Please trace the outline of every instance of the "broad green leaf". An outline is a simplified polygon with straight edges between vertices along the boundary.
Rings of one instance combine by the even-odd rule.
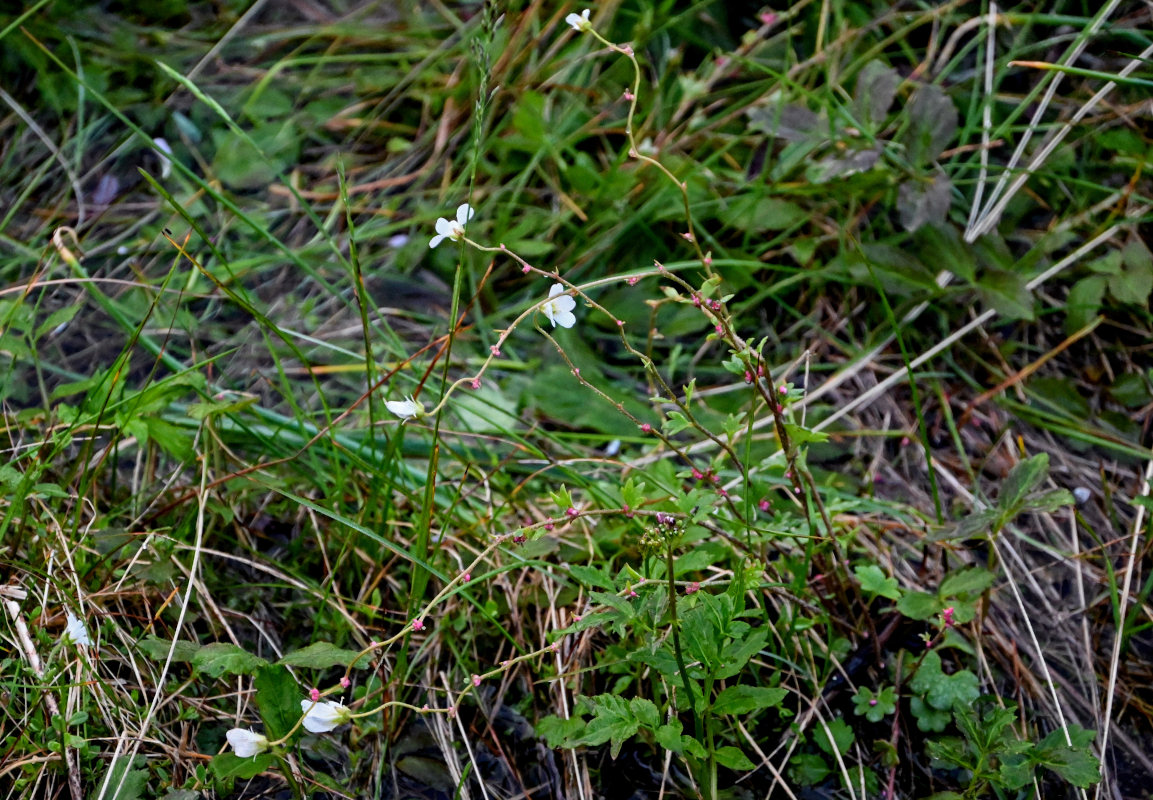
[[[300,704],[303,694],[296,681],[284,665],[269,665],[260,667],[256,672],[254,683],[255,691],[255,702],[265,726],[265,734],[272,740],[283,738],[292,730],[302,716]]]
[[[259,668],[268,664],[266,660],[250,653],[235,645],[228,643],[214,643],[202,647],[192,658],[193,667],[198,671],[211,677],[219,677],[224,674],[237,675],[251,674]]]
[[[905,594],[897,601],[896,608],[902,615],[915,620],[926,620],[941,612],[946,605],[935,595],[923,592],[910,592]]]
[[[714,674],[714,678],[720,680],[736,675],[743,669],[746,663],[764,647],[768,637],[767,631],[760,629],[755,629],[742,638],[737,639],[725,646],[721,656],[722,665]]]
[[[875,131],[886,119],[901,79],[898,73],[891,67],[875,59],[866,64],[859,72],[853,96],[853,112],[857,120]]]
[[[759,687],[744,685],[728,687],[718,695],[712,706],[714,714],[725,714],[738,715],[765,708],[774,707],[780,704],[788,694],[787,690],[783,688]]]
[[[654,731],[660,724],[660,716],[659,711],[654,703],[646,698],[634,697],[630,702],[629,706],[632,713],[636,718],[640,724]]]
[[[1030,321],[1035,318],[1035,298],[1029,289],[1023,276],[1017,273],[997,270],[987,270],[980,276],[978,285],[979,293],[986,304],[1007,319],[1021,319]]]
[[[919,697],[913,697],[910,701],[910,709],[917,722],[918,729],[924,732],[943,732],[953,717],[949,711],[936,709],[929,705]]]
[[[1085,788],[1100,781],[1100,764],[1097,758],[1084,749],[1061,746],[1037,751],[1034,758],[1038,764],[1057,773],[1061,778],[1077,787]]]
[[[910,122],[903,138],[909,160],[914,166],[924,166],[936,160],[956,134],[958,123],[958,113],[952,101],[938,85],[927,84],[920,87],[910,102],[907,111]]]
[[[819,748],[828,755],[832,755],[835,747],[837,754],[846,755],[855,740],[855,736],[851,728],[844,719],[839,717],[830,720],[827,726],[817,726],[812,733],[813,739]]]
[[[584,585],[609,590],[614,589],[612,581],[603,569],[582,565],[574,565],[569,568],[570,573]]]
[[[966,282],[971,283],[975,280],[977,263],[976,255],[972,246],[963,239],[960,233],[954,226],[946,224],[927,224],[918,229],[914,237],[922,261],[938,264]]]
[[[724,746],[714,749],[714,755],[715,759],[718,764],[727,768],[739,771],[747,771],[755,769],[756,765],[750,760],[743,753],[739,748],[732,746]]]
[[[90,800],[101,796],[107,800],[137,800],[143,796],[148,782],[149,772],[144,769],[131,769],[135,760],[123,754],[112,759],[100,780],[94,783],[89,796]],[[106,783],[107,791],[102,788]]]
[[[371,657],[358,652],[337,647],[329,642],[316,642],[302,649],[288,653],[276,662],[280,665],[318,669],[325,669],[335,666],[343,666],[347,667],[354,664],[358,668],[364,669],[371,667]]]
[[[996,576],[989,570],[978,567],[974,567],[950,573],[941,583],[939,593],[940,597],[951,597],[963,595],[974,596],[981,594],[994,583]]]
[[[871,564],[853,568],[854,572],[861,584],[861,588],[867,595],[880,596],[893,600],[897,600],[902,596],[896,579],[888,576],[884,572],[879,566]]]
[[[172,661],[177,662],[191,662],[201,647],[198,643],[176,640],[174,649],[172,641],[150,634],[143,639],[137,645],[150,660],[162,662],[167,659],[169,650],[173,649]]]
[[[969,704],[980,695],[978,678],[969,670],[959,670],[954,674],[948,675],[943,672],[939,654],[932,650],[925,657],[910,683],[911,688],[916,692],[924,694],[927,702],[933,707],[940,710],[949,710],[953,708],[954,703]]]
[[[789,776],[797,783],[804,786],[813,786],[822,782],[831,774],[831,770],[825,758],[815,753],[800,753],[792,757],[789,762]]]
[[[271,768],[275,762],[275,757],[270,753],[263,753],[251,758],[241,758],[230,752],[224,752],[213,757],[211,764],[212,773],[219,779],[226,780],[238,779],[243,780],[248,780]]]
[[[1104,276],[1096,275],[1084,278],[1073,285],[1068,294],[1065,307],[1066,314],[1064,326],[1067,335],[1072,335],[1086,326],[1099,313],[1108,281]]]
[[[580,702],[594,714],[585,727],[584,732],[574,743],[591,746],[602,744],[607,741],[611,741],[610,752],[612,757],[617,758],[624,741],[635,735],[639,727],[638,721],[633,715],[627,703],[623,698],[607,694],[592,698],[582,697]]]

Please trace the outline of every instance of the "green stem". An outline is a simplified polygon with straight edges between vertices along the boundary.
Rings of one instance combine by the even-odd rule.
[[[679,635],[679,622],[677,614],[677,600],[674,576],[674,559],[672,546],[667,544],[666,549],[667,580],[668,585],[671,621],[671,633],[673,641],[675,657],[688,700],[689,707],[693,717],[695,734],[698,740],[703,738],[702,722],[695,709],[695,701],[692,691],[689,677],[683,656]]]

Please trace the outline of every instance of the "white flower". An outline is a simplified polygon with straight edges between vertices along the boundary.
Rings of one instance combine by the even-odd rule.
[[[566,16],[565,21],[578,32],[584,32],[591,29],[590,14],[590,9],[585,9],[580,16],[572,12]]]
[[[301,708],[304,713],[303,725],[309,731],[315,733],[329,732],[338,726],[351,720],[351,711],[341,703],[330,701],[314,702],[309,699],[303,699],[301,703]]]
[[[65,640],[71,641],[79,645],[83,645],[90,646],[92,643],[83,623],[83,622],[69,611],[67,615],[66,627],[63,636]]]
[[[243,758],[254,757],[269,747],[268,738],[249,729],[233,728],[226,733],[226,739],[238,757]]]
[[[566,290],[564,286],[558,283],[553,285],[549,294],[549,299],[540,308],[555,328],[558,324],[565,328],[572,328],[577,320],[572,312],[576,305],[576,301],[570,296],[562,293]]]
[[[437,219],[435,227],[437,234],[430,241],[430,248],[436,248],[445,237],[453,241],[458,241],[465,235],[465,226],[476,212],[466,203],[459,206],[456,213],[456,221],[451,221],[442,217]]]
[[[166,179],[171,175],[172,169],[172,163],[171,158],[173,154],[172,148],[164,138],[160,137],[155,137],[153,141],[157,148],[160,161],[162,179]]]
[[[411,397],[397,401],[386,401],[385,404],[387,409],[395,415],[405,420],[416,418],[424,414],[424,409],[423,405]]]

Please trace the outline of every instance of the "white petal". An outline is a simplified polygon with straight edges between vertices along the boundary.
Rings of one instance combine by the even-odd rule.
[[[550,289],[549,296],[551,298],[555,297],[563,292],[565,288],[562,284],[557,283],[553,285]]]
[[[306,729],[314,733],[324,733],[332,730],[349,719],[348,709],[342,704],[331,701],[325,701],[314,703],[308,699],[303,699],[301,703],[301,708],[304,715],[303,724]]]
[[[457,222],[462,226],[466,225],[469,220],[474,216],[475,211],[466,203],[459,206],[457,210],[456,217]]]
[[[436,233],[444,236],[451,236],[454,229],[451,221],[442,217],[437,219],[435,226]]]
[[[67,617],[66,626],[64,634],[65,638],[79,645],[91,646],[92,642],[82,621],[70,612],[67,612]]]
[[[421,415],[423,412],[423,406],[411,397],[406,399],[397,401],[386,401],[385,405],[388,410],[395,415],[404,419],[411,419]]]
[[[226,739],[238,757],[244,758],[253,757],[268,748],[268,739],[264,736],[247,729],[233,728],[226,733]]]
[[[172,169],[172,161],[171,163],[172,149],[168,142],[163,137],[155,137],[153,142],[161,152],[159,154],[162,178],[167,178],[171,175]]]
[[[435,248],[447,237],[443,234],[438,234],[432,238],[429,244],[429,248]]]
[[[570,296],[566,295],[556,299],[553,303],[553,307],[557,312],[564,313],[570,312],[576,308],[576,300]]]
[[[569,310],[559,310],[556,314],[554,320],[553,319],[554,325],[558,324],[565,328],[572,328],[576,322],[576,316]]]

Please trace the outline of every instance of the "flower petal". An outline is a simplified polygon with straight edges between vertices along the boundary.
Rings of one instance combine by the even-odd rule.
[[[549,293],[549,298],[552,298],[563,292],[565,287],[561,284],[557,283],[552,286]]]
[[[447,237],[443,234],[438,234],[432,238],[429,244],[429,248],[435,248]]]
[[[462,226],[466,225],[469,220],[474,216],[475,212],[467,202],[459,206],[457,210],[456,217],[457,222]]]
[[[556,314],[553,320],[554,326],[558,324],[565,328],[572,328],[576,322],[576,318],[571,310],[559,310]]]
[[[226,738],[236,755],[241,758],[254,757],[268,748],[268,741],[266,737],[249,729],[233,728],[226,733]]]
[[[66,627],[63,636],[64,638],[73,642],[78,645],[90,646],[92,642],[82,621],[69,611],[66,616]]]

